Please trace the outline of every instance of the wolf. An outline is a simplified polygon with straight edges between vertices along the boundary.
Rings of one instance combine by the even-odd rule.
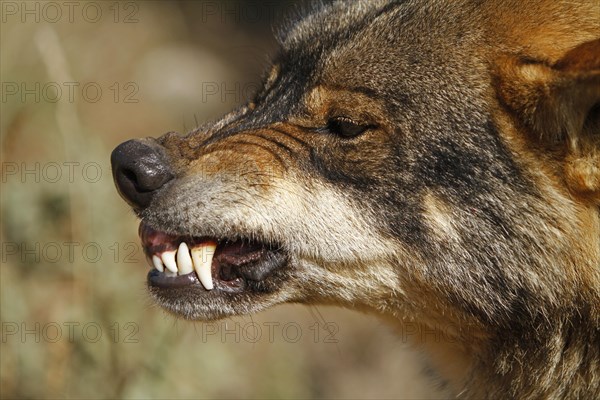
[[[519,399],[600,399],[600,3],[596,1],[538,0],[427,0],[371,1],[338,1],[317,6],[303,17],[286,23],[276,36],[281,46],[254,98],[220,119],[183,135],[171,132],[160,137],[130,140],[118,146],[110,156],[117,189],[141,219],[140,236],[152,268],[146,280],[153,300],[170,312],[185,319],[208,320],[253,313],[281,303],[333,304],[377,314],[401,328],[407,324],[418,327],[412,341],[426,356],[428,367],[449,396],[460,398]]]

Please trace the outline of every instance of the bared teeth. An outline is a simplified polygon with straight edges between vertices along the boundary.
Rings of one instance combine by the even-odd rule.
[[[185,242],[180,243],[177,250],[171,250],[160,253],[154,254],[151,258],[154,268],[163,273],[168,277],[174,277],[189,274],[195,271],[199,280],[206,290],[212,290],[214,286],[212,276],[212,261],[217,245],[215,241],[208,241],[196,244],[191,250]]]
[[[153,255],[152,258],[152,262],[154,267],[161,272],[165,271],[164,270],[164,268],[162,260],[157,255]]]
[[[171,250],[173,251],[166,251],[162,253],[161,257],[164,264],[167,269],[172,272],[176,274],[177,274],[178,270],[177,264],[175,258],[176,254],[176,250]]]
[[[213,289],[212,271],[211,270],[212,261],[216,247],[216,243],[211,241],[207,242],[201,243],[192,248],[191,252],[194,268],[202,285],[208,290]]]
[[[179,271],[179,275],[183,275],[188,274],[194,271],[193,263],[188,246],[185,242],[181,242],[177,251],[177,264]]]

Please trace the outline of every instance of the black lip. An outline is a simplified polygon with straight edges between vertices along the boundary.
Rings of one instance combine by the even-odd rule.
[[[229,281],[224,281],[217,278],[213,277],[213,283],[214,287],[211,291],[204,289],[195,272],[192,272],[186,275],[168,276],[166,274],[155,269],[151,269],[147,275],[147,281],[148,285],[154,288],[164,289],[183,288],[190,288],[194,287],[209,292],[215,291],[236,292],[243,291],[246,287],[246,281],[240,278]]]
[[[165,273],[161,272],[156,269],[151,269],[147,275],[148,285],[156,287],[171,288],[179,288],[189,286],[189,285],[200,284],[195,272],[190,273],[185,275],[179,275],[172,277],[168,277]]]

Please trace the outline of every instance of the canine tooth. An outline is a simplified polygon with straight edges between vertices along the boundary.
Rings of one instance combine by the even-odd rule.
[[[178,249],[177,254],[177,263],[179,270],[179,275],[184,275],[193,272],[194,268],[193,263],[188,246],[185,242],[181,242]]]
[[[172,272],[174,272],[176,275],[178,270],[176,261],[175,260],[176,251],[174,250],[172,251],[166,251],[162,253],[162,261],[163,261],[166,268]]]
[[[198,277],[205,289],[209,290],[213,289],[213,285],[211,268],[214,252],[216,248],[216,244],[211,242],[206,244],[201,244],[191,250],[191,254],[195,270],[198,276]]]
[[[164,268],[162,260],[156,255],[153,255],[152,258],[152,262],[155,268],[161,272],[164,272]]]

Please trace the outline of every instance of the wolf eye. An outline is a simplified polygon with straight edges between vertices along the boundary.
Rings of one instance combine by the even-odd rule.
[[[346,138],[350,138],[355,137],[365,132],[365,131],[371,127],[368,125],[361,124],[349,118],[345,117],[332,117],[328,122],[327,127],[328,131],[342,137]]]

